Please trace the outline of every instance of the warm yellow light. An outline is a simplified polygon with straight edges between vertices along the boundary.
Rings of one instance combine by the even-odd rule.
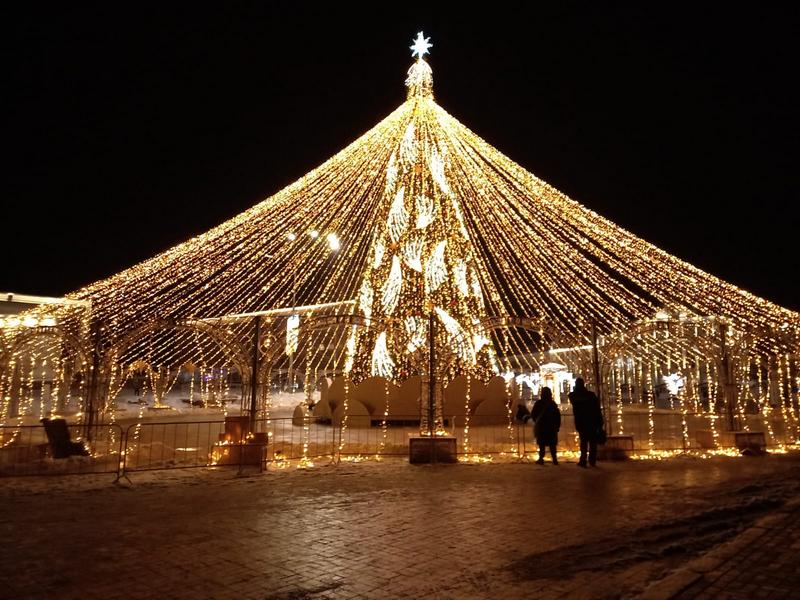
[[[684,385],[673,387],[672,414],[679,416],[685,446],[694,443],[689,434],[692,418],[718,443],[728,425],[727,407],[734,406],[734,418],[765,430],[772,445],[781,430],[794,440],[800,437],[795,389],[799,384],[798,351],[800,315],[742,290],[673,256],[570,199],[496,150],[434,101],[432,70],[423,58],[432,46],[420,31],[412,49],[417,57],[407,76],[407,99],[382,121],[329,160],[279,192],[215,228],[113,276],[70,294],[70,302],[91,303],[91,312],[61,305],[2,320],[2,348],[30,348],[12,338],[37,332],[17,329],[21,323],[49,325],[51,316],[63,330],[46,332],[55,345],[76,338],[88,349],[102,342],[104,366],[116,360],[124,373],[140,359],[162,398],[177,367],[191,361],[208,380],[224,366],[246,374],[250,367],[254,312],[277,311],[261,321],[264,374],[286,372],[290,354],[305,373],[349,374],[342,405],[348,406],[348,388],[373,372],[388,373],[395,382],[425,374],[430,341],[443,370],[437,381],[446,385],[461,374],[469,379],[465,414],[476,408],[477,388],[495,373],[536,373],[555,358],[572,370],[591,370],[594,333],[600,358],[604,397],[617,412],[606,419],[623,433],[622,406],[638,405],[640,444],[658,456],[664,399],[654,400],[664,376],[679,374]],[[48,369],[65,367],[62,352],[47,352],[35,346],[38,365],[32,365],[30,350],[5,352],[23,377],[0,378],[0,415],[9,415],[6,397],[19,396],[47,358]],[[542,324],[540,330],[511,326],[488,327],[485,322],[517,315]],[[203,396],[224,398],[228,379],[211,383],[200,377]],[[312,307],[298,328],[286,328],[287,317],[299,306]],[[305,324],[331,315],[337,323],[328,329],[306,330]],[[216,344],[210,344],[208,332],[181,328],[191,321],[210,324]],[[239,315],[222,329],[215,318]],[[436,333],[430,340],[428,317],[432,312]],[[145,328],[167,321],[169,331]],[[79,366],[85,376],[91,373],[90,362]],[[769,398],[793,399],[774,406]],[[475,442],[464,435],[465,450]],[[322,230],[328,247],[318,242]]]
[[[329,233],[327,237],[329,248],[333,251],[338,251],[341,246],[339,239],[335,233]]]

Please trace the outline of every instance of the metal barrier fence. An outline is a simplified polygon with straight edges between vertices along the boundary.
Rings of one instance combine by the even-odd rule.
[[[87,473],[116,473],[118,477],[130,472],[215,466],[235,466],[277,464],[295,461],[336,461],[353,457],[408,456],[410,437],[419,435],[419,415],[396,417],[386,422],[359,416],[349,417],[340,425],[313,419],[278,418],[259,420],[255,429],[269,441],[265,444],[249,439],[241,445],[226,439],[225,420],[162,422],[140,422],[122,430],[119,425],[100,425],[92,429],[92,442],[83,441],[89,449],[89,456],[72,456],[66,459],[52,458],[44,426],[0,426],[0,476]],[[713,447],[730,447],[734,445],[733,436],[723,431],[723,417],[704,414],[625,411],[620,419],[617,413],[610,414],[610,434],[632,436],[634,452],[703,450]],[[538,450],[531,425],[509,420],[508,414],[498,415],[458,415],[446,417],[444,425],[448,434],[456,438],[457,454],[461,456],[497,456],[520,457]],[[799,425],[774,418],[767,421],[761,415],[748,415],[748,426],[751,431],[763,431],[768,446],[798,442],[800,435]],[[558,446],[560,451],[578,451],[578,440],[571,413],[564,412]],[[81,440],[82,425],[70,425],[71,440]]]
[[[394,415],[392,421],[387,421],[385,426],[381,425],[384,421],[376,420],[369,421],[367,417],[350,417],[338,429],[338,436],[337,446],[338,458],[344,457],[377,456],[399,456],[408,455],[408,439],[410,435],[419,435],[419,414],[411,416]]]
[[[726,429],[725,415],[712,415],[705,413],[681,413],[659,410],[652,413],[642,412],[623,411],[620,425],[617,412],[612,412],[609,420],[610,434],[633,436],[634,451],[641,453],[652,451],[691,451],[735,447],[735,440]],[[768,418],[761,415],[746,415],[747,430],[763,432],[767,447],[796,443],[798,437],[798,423],[786,423],[781,415],[773,415]],[[572,418],[567,419],[569,429],[572,429]]]
[[[299,460],[312,460],[326,458],[333,460],[337,453],[342,432],[340,427],[309,418],[301,425],[291,418],[277,418],[273,419],[260,420],[257,425],[257,429],[268,433],[268,441],[266,458],[267,462],[275,462]]]
[[[67,425],[71,441],[82,444],[89,455],[73,455],[66,458],[54,458],[44,426],[38,425],[0,426],[0,476],[45,475],[90,474],[118,473],[124,445],[124,436],[121,427],[115,424],[105,424],[94,426],[91,431],[91,440],[82,437],[86,432],[84,424]]]
[[[220,441],[220,436],[224,431],[224,420],[211,420],[206,421],[170,422],[145,422],[133,424],[126,428],[124,457],[121,469],[122,475],[128,472],[179,468],[207,467],[212,461],[212,447]]]

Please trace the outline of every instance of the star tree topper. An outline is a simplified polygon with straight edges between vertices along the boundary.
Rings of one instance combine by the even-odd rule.
[[[429,53],[429,49],[433,45],[429,43],[430,37],[425,38],[423,32],[419,31],[416,40],[414,40],[414,44],[409,48],[412,50],[412,57],[417,55],[420,59],[427,53]]]

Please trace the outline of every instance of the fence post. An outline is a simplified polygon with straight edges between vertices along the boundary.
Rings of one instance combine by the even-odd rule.
[[[117,460],[117,475],[116,480],[119,480],[122,474],[124,474],[124,464],[123,462],[126,457],[124,450],[123,442],[125,437],[125,433],[119,425],[115,424],[115,425],[119,430],[120,437],[119,444],[119,452],[118,457],[121,456],[123,461]]]
[[[130,482],[126,472],[128,452],[128,442],[130,429],[138,424],[132,424],[123,432],[120,426],[120,447],[122,455],[122,460],[118,462],[117,476],[113,483],[118,483],[121,478],[125,478]]]
[[[239,449],[239,462],[237,475],[241,475],[243,472],[243,455],[245,451],[245,439],[242,439],[237,442],[234,442],[234,445],[238,445]]]
[[[338,441],[336,442],[335,455],[335,462],[337,465],[340,463],[341,449],[342,431],[341,422],[337,428],[335,421],[334,424],[334,440],[336,440],[336,432],[338,428]]]
[[[95,417],[95,406],[99,392],[99,380],[101,343],[100,338],[102,330],[102,322],[94,321],[91,326],[91,369],[85,407],[87,417],[84,425],[85,429],[84,437],[90,444],[92,440],[92,429]]]
[[[256,427],[257,398],[258,390],[258,376],[260,368],[260,335],[261,315],[256,315],[254,322],[253,354],[252,359],[251,392],[249,418],[249,432],[254,435]]]

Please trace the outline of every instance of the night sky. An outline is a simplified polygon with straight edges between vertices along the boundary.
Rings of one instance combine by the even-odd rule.
[[[800,11],[750,5],[747,10],[663,4],[660,10],[637,4],[487,3],[482,9],[432,9],[425,3],[370,3],[367,9],[268,2],[168,3],[80,3],[0,8],[3,24],[3,251],[0,291],[60,295],[128,267],[234,216],[302,176],[377,123],[405,99],[404,77],[412,61],[408,48],[419,29],[431,38],[435,97],[441,106],[509,157],[576,200],[674,254],[718,276],[787,307],[798,309],[800,117],[799,65]]]

